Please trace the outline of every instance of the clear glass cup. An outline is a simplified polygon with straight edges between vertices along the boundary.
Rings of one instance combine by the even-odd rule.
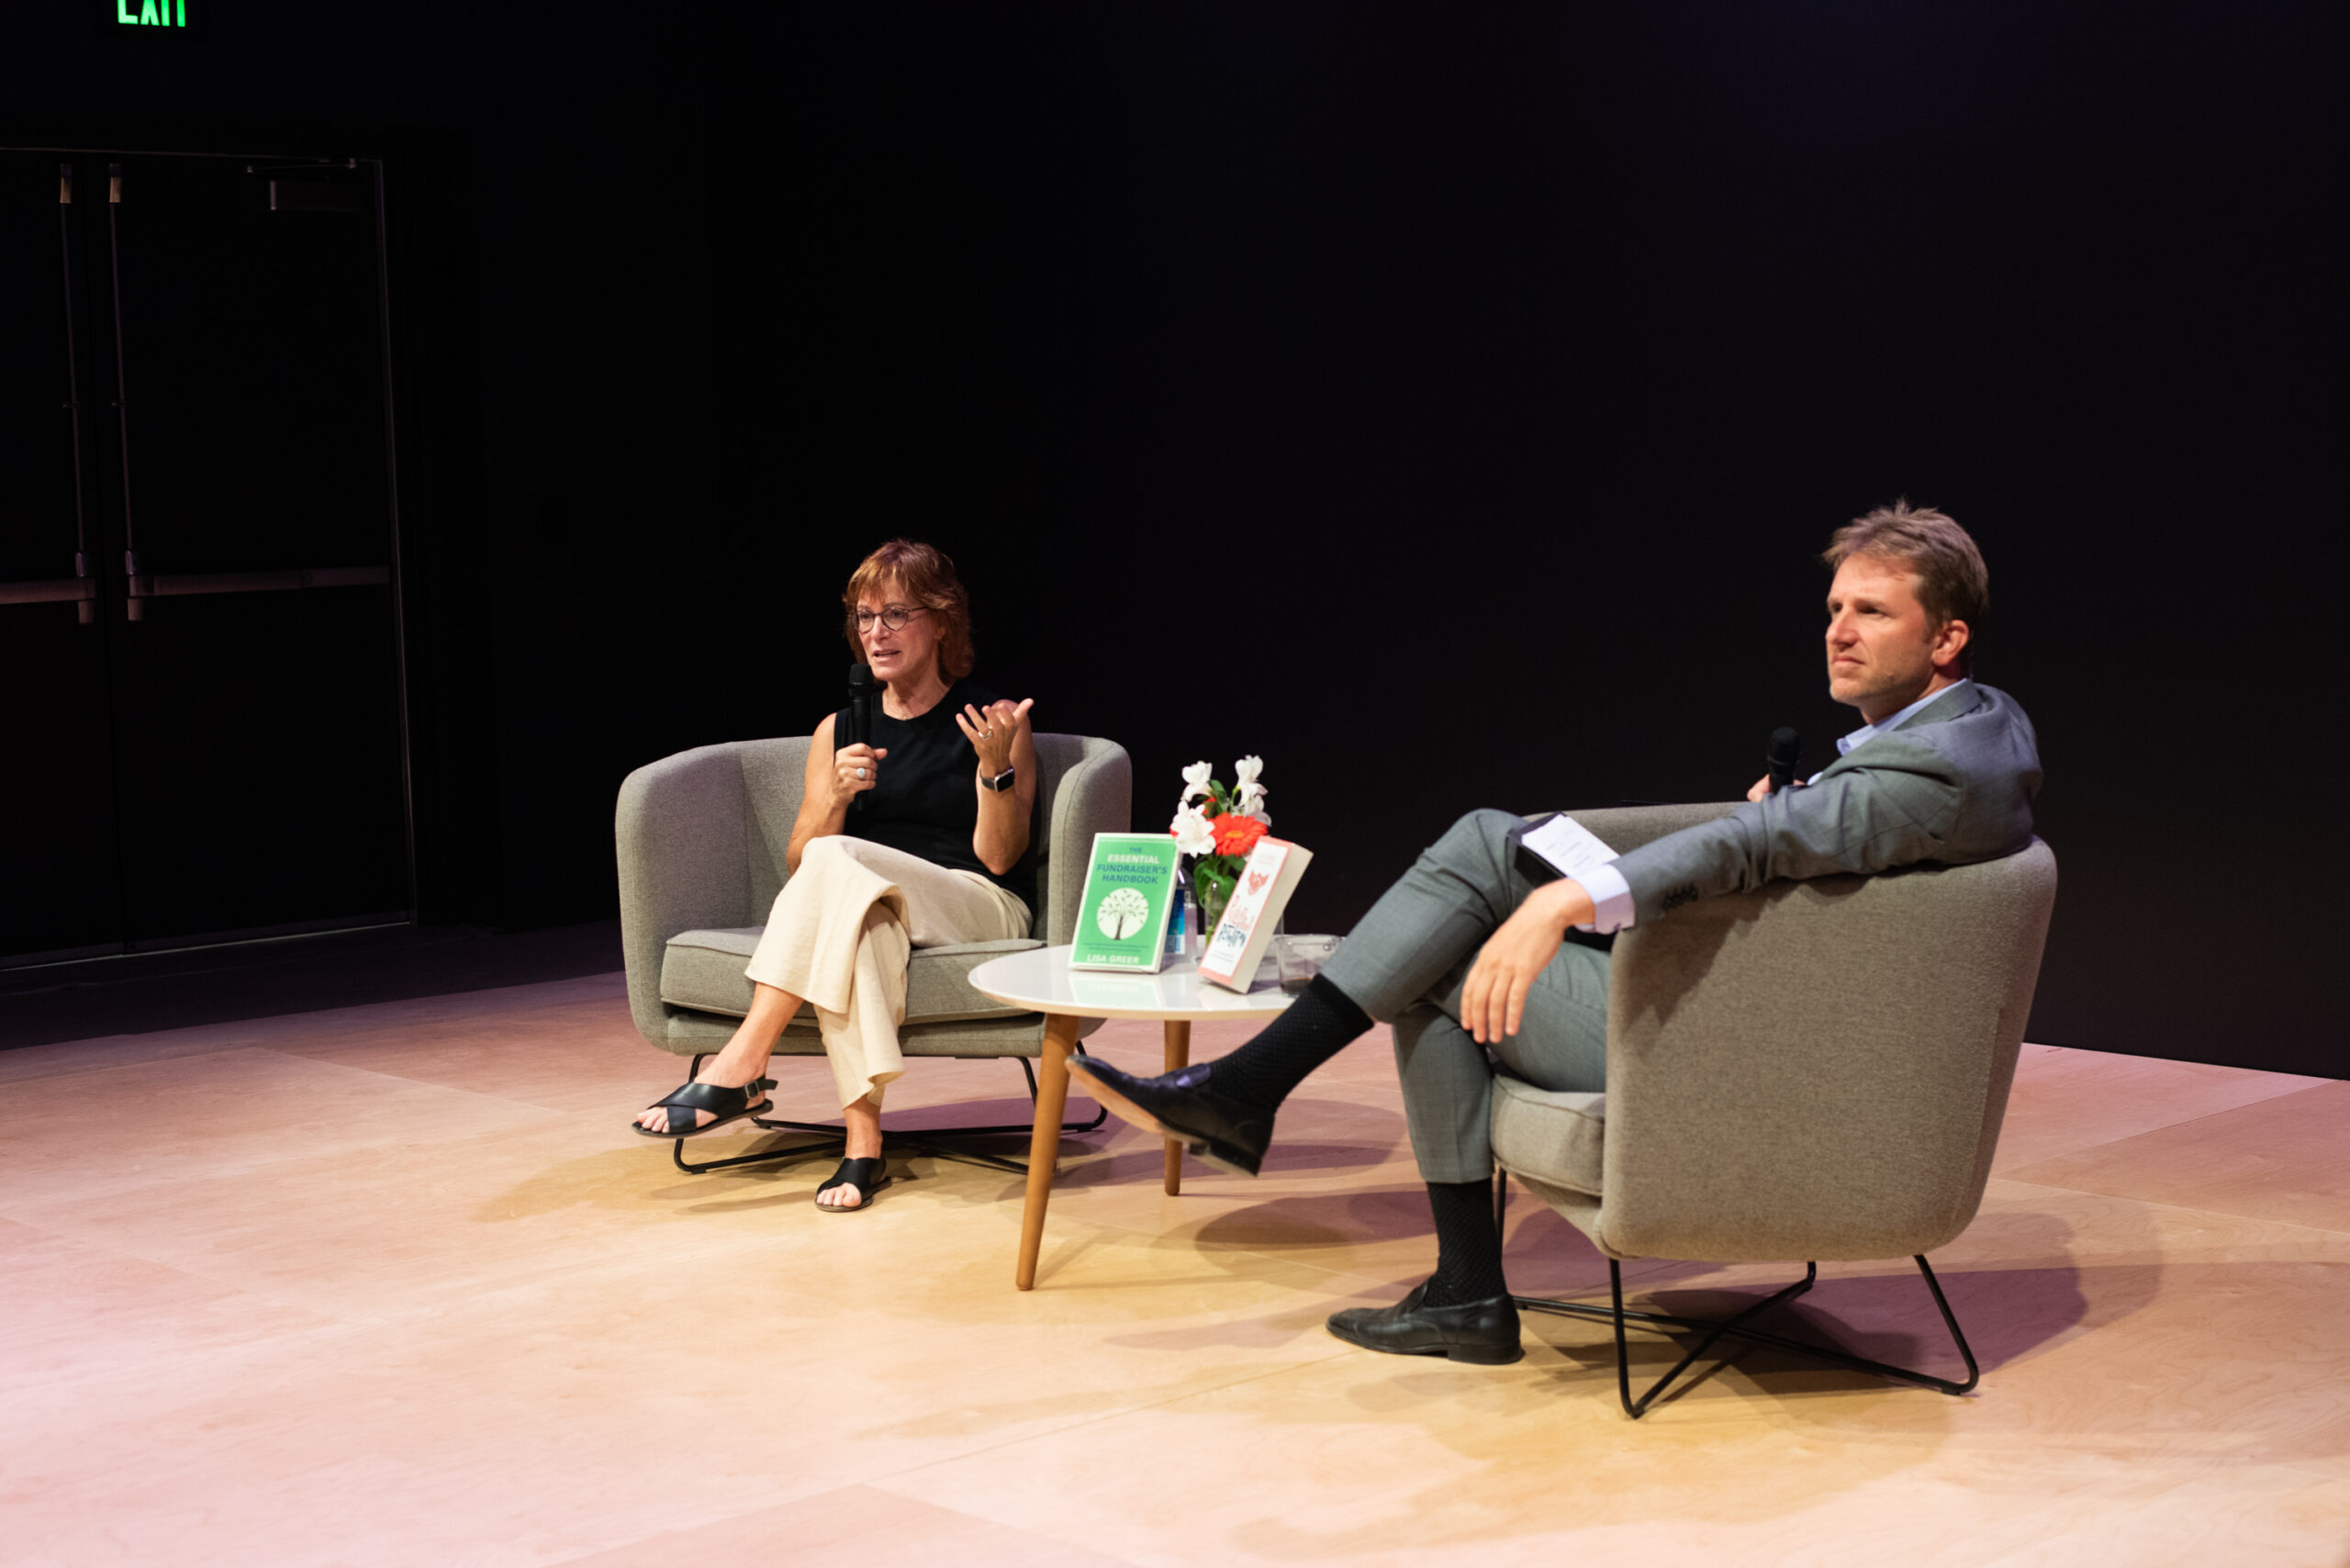
[[[1286,935],[1275,937],[1272,946],[1281,990],[1292,992],[1303,991],[1337,951],[1343,938],[1330,935]]]

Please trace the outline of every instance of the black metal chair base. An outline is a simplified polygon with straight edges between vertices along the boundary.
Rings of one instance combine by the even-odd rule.
[[[1979,1383],[1981,1371],[1933,1271],[1922,1255],[1913,1257],[1969,1373],[1963,1383],[1863,1358],[1842,1350],[1746,1327],[1748,1320],[1811,1289],[1817,1279],[1817,1262],[1808,1262],[1803,1279],[1751,1304],[1726,1319],[1694,1319],[1664,1314],[1628,1311],[1624,1306],[1620,1264],[1609,1260],[1612,1307],[1533,1297],[1513,1297],[1520,1309],[1612,1323],[1614,1333],[1620,1401],[1627,1414],[1635,1420],[1644,1415],[1674,1381],[1726,1335],[1795,1352],[1830,1364],[1915,1383],[1952,1395],[1966,1394]],[[1674,1366],[1636,1399],[1631,1390],[1627,1324],[1655,1328],[1701,1331],[1704,1337]]]
[[[922,1155],[980,1166],[1025,1176],[1027,1163],[987,1151],[965,1148],[957,1139],[1032,1135],[1032,1124],[947,1127],[909,1132],[883,1131],[883,1155]],[[718,1159],[692,1163],[684,1158],[685,1138],[673,1139],[673,1161],[681,1171],[696,1175],[746,1165],[834,1156],[845,1151],[845,1138],[838,1124],[812,1123],[761,1116],[752,1118],[753,1125],[769,1132],[819,1134],[813,1141],[794,1143]],[[1107,1110],[1099,1106],[1091,1121],[1060,1123],[1062,1136],[1097,1131],[1106,1121]],[[1037,1098],[1037,1083],[1028,1058],[1013,1058],[1022,1070],[1032,1105]],[[688,1076],[691,1081],[709,1053],[695,1056]]]

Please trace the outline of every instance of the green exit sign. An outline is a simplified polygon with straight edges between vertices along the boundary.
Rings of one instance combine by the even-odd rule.
[[[95,17],[102,29],[110,33],[125,34],[135,32],[151,37],[167,33],[185,37],[198,35],[205,31],[209,0],[95,0]]]

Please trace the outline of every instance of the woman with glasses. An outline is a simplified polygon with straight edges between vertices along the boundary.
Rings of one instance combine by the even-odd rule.
[[[789,875],[745,972],[754,983],[754,1004],[726,1046],[688,1083],[638,1114],[632,1126],[645,1137],[672,1137],[709,1132],[767,1110],[761,1080],[778,1035],[805,1002],[812,1007],[844,1111],[846,1159],[816,1195],[817,1206],[834,1213],[861,1209],[884,1182],[879,1114],[886,1085],[904,1070],[896,1034],[904,1008],[912,948],[1028,936],[1035,896],[1030,827],[1035,784],[1029,700],[1008,701],[969,681],[973,658],[967,599],[949,558],[931,545],[897,539],[872,552],[852,575],[844,595],[848,641],[885,690],[871,718],[870,744],[851,744],[846,709],[818,723],[807,760],[802,802],[785,854]]]

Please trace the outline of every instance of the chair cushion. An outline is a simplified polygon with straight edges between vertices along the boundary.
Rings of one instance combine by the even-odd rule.
[[[1494,1159],[1506,1171],[1595,1197],[1601,1193],[1606,1100],[1602,1092],[1545,1091],[1507,1076],[1495,1076],[1490,1117],[1490,1134]]]
[[[748,1012],[753,984],[743,972],[762,934],[762,926],[689,930],[669,939],[664,949],[658,994],[668,1004],[739,1018]],[[910,961],[906,1025],[1024,1016],[1025,1010],[1001,1004],[971,989],[967,976],[979,965],[1002,955],[1044,946],[1040,939],[1022,938],[914,949]]]

